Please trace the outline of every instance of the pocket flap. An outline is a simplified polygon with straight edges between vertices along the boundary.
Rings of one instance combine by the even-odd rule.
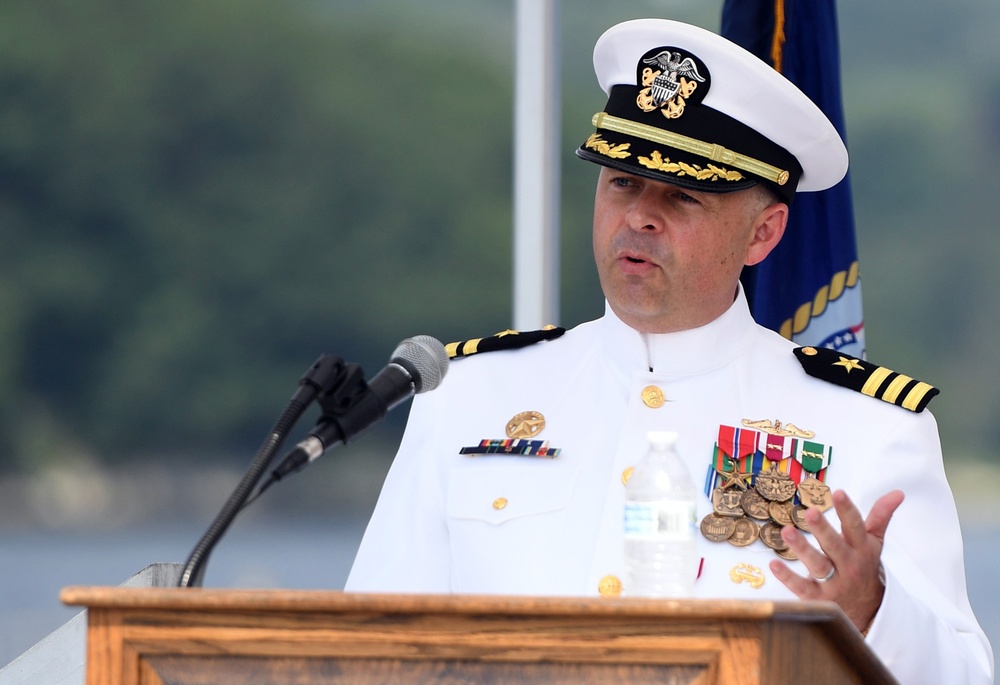
[[[447,511],[449,518],[479,520],[497,525],[516,518],[561,510],[569,504],[578,476],[578,471],[567,469],[541,469],[505,464],[456,469],[452,471],[449,478]]]

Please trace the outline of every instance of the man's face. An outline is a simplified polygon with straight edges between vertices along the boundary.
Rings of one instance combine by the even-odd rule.
[[[761,202],[747,191],[720,194],[694,191],[608,168],[602,166],[595,198],[593,245],[600,283],[612,309],[625,323],[642,332],[659,333],[690,329],[709,323],[731,306],[742,266],[764,259],[753,246]]]

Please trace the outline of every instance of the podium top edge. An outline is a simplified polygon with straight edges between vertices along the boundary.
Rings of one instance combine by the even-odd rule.
[[[71,586],[61,590],[60,599],[64,604],[92,608],[192,609],[197,608],[237,611],[263,607],[273,610],[292,610],[298,612],[321,612],[426,613],[479,613],[525,615],[541,613],[578,615],[582,612],[604,615],[626,614],[639,616],[723,618],[754,620],[773,618],[809,620],[846,620],[839,608],[831,602],[805,601],[615,598],[489,595],[348,593],[330,590],[182,588],[144,588],[85,586]]]

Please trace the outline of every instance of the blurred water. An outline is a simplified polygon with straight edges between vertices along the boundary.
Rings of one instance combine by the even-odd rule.
[[[0,533],[0,665],[4,665],[73,616],[78,609],[61,606],[58,600],[59,589],[69,585],[117,585],[152,562],[183,562],[204,530],[195,524],[136,528],[125,531],[93,533]],[[342,521],[332,524],[326,520],[291,520],[237,524],[217,547],[208,564],[204,585],[214,587],[280,587],[306,589],[342,589],[364,528],[364,520]],[[995,591],[993,572],[1000,560],[1000,526],[965,530],[967,574],[970,597],[979,619],[994,645],[1000,644],[1000,597]]]
[[[117,585],[153,562],[184,562],[205,528],[194,524],[135,528],[126,531],[79,533],[32,532],[0,533],[0,668],[78,613],[79,608],[63,606],[58,599],[61,588],[71,585]],[[335,523],[315,519],[235,525],[212,553],[205,576],[205,587],[342,589],[364,528],[364,520]]]

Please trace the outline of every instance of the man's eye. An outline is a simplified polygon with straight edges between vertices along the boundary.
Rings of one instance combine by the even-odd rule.
[[[625,177],[616,177],[612,179],[612,183],[618,187],[628,187],[633,185],[633,181],[629,178]]]

